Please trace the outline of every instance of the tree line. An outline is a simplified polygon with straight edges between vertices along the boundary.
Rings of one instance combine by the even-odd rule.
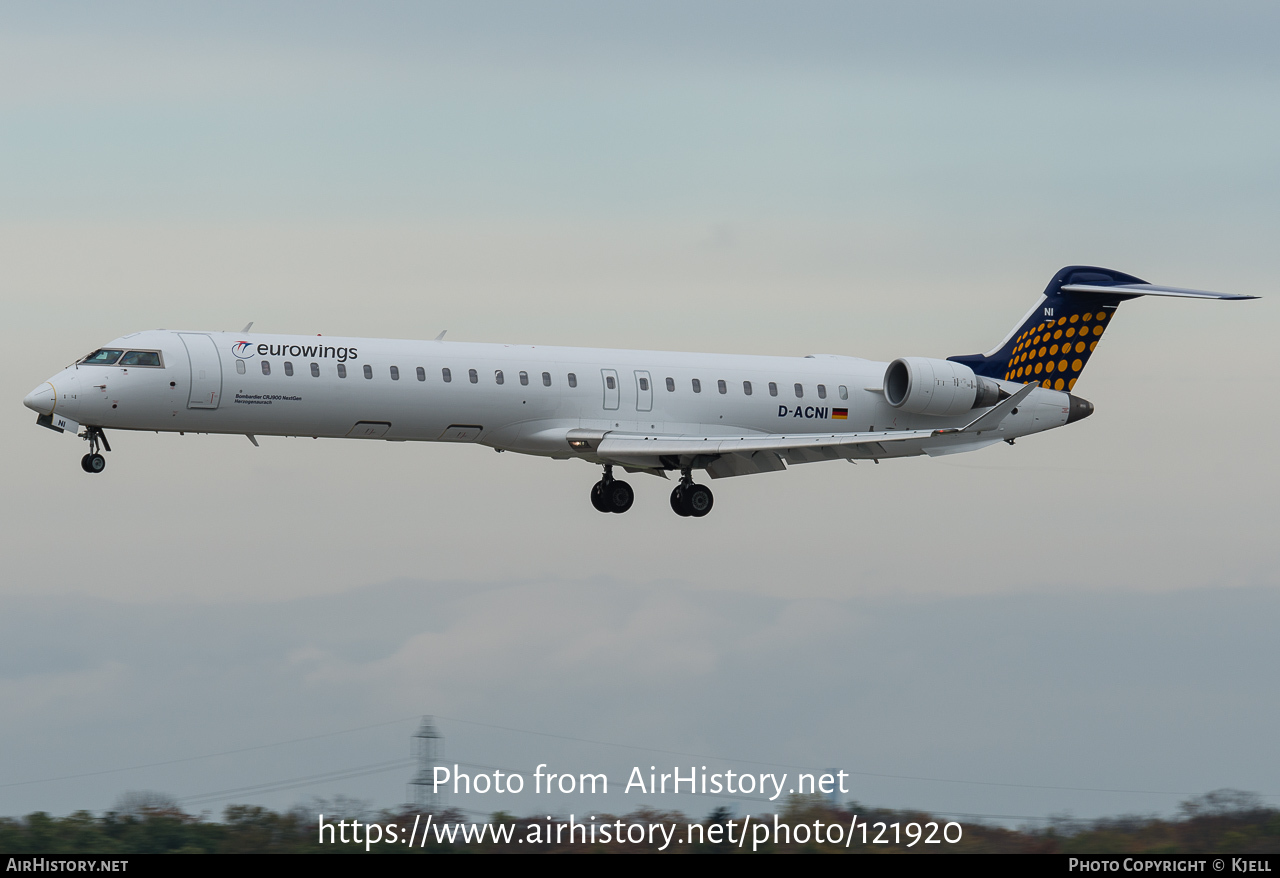
[[[874,844],[875,826],[944,824],[956,819],[922,812],[866,808],[853,801],[839,807],[820,797],[793,796],[778,814],[779,821],[792,825],[835,824],[847,828],[853,816],[871,828],[865,844],[859,832],[848,846],[819,839],[771,841],[758,849],[773,852],[908,853],[1159,854],[1180,853],[1236,855],[1280,853],[1280,809],[1264,805],[1259,795],[1224,789],[1183,802],[1175,816],[1132,815],[1090,820],[1054,818],[1045,825],[1013,829],[965,820],[959,843],[907,845],[908,837],[899,834],[897,842]],[[19,818],[0,818],[0,851],[6,855],[123,854],[176,853],[208,854],[257,853],[364,853],[367,845],[354,841],[319,844],[317,815],[324,812],[326,820],[358,820],[363,824],[410,826],[418,813],[408,808],[370,813],[360,802],[341,798],[279,813],[253,804],[226,806],[220,820],[184,811],[172,799],[144,792],[123,796],[115,808],[97,816],[84,810],[59,818],[39,811]],[[370,853],[487,853],[658,852],[658,842],[591,843],[546,830],[570,818],[517,817],[501,812],[482,818],[447,809],[432,816],[434,825],[486,822],[512,825],[512,838],[542,840],[518,845],[495,843],[489,834],[479,841],[429,839],[425,846],[373,844]],[[639,809],[623,816],[597,815],[597,822],[668,826],[684,838],[687,826],[741,828],[742,818],[721,807],[699,821],[674,812]],[[701,843],[667,845],[665,853],[738,853],[751,849],[729,841],[732,831],[700,832]],[[752,820],[773,819],[754,814]]]

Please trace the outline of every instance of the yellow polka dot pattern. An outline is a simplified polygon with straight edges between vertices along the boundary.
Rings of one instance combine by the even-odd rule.
[[[1078,378],[1112,314],[1109,310],[1099,309],[1044,321],[1022,332],[1016,339],[1004,375],[1005,380],[1029,382],[1043,375],[1042,385],[1057,390],[1072,390]]]

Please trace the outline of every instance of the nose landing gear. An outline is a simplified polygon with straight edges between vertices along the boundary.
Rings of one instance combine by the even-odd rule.
[[[591,492],[591,501],[594,508],[601,512],[624,513],[630,509],[634,500],[634,493],[631,487],[627,482],[614,479],[612,475],[612,465],[605,465],[602,479],[593,486]]]
[[[705,486],[693,483],[690,469],[683,469],[680,484],[672,491],[670,503],[674,512],[683,517],[702,517],[709,513],[713,505],[714,500],[711,490]]]
[[[90,452],[83,456],[81,462],[82,469],[87,473],[101,473],[105,468],[106,463],[103,455],[98,452],[99,442],[105,451],[111,452],[111,448],[103,430],[99,427],[87,427],[86,433],[82,438],[87,440],[90,444]]]

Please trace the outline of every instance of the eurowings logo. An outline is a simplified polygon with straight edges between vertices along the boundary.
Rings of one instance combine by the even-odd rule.
[[[247,359],[253,357],[253,351],[251,348],[252,343],[249,341],[239,341],[233,345],[233,354],[240,359]]]

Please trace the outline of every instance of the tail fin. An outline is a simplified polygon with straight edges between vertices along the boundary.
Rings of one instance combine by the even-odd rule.
[[[1071,391],[1121,301],[1145,295],[1224,299],[1246,299],[1257,298],[1153,285],[1133,276],[1109,269],[1087,266],[1069,266],[1059,271],[1049,283],[1040,299],[1023,320],[996,348],[985,354],[953,356],[947,359],[969,366],[977,375],[998,379],[1021,381],[1041,380],[1043,387]]]

